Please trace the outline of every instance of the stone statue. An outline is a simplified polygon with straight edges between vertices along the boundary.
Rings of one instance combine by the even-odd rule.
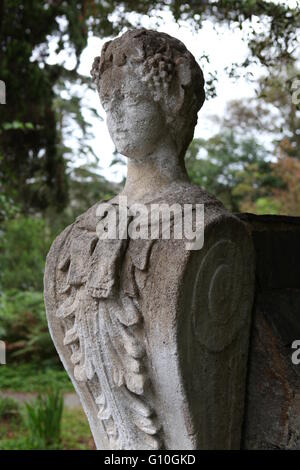
[[[201,70],[192,55],[180,41],[166,34],[144,29],[135,29],[104,45],[100,57],[96,58],[91,72],[107,115],[107,125],[118,152],[128,157],[128,172],[126,184],[121,193],[109,202],[111,208],[118,211],[120,198],[126,196],[128,206],[138,203],[149,204],[205,205],[204,247],[197,250],[187,250],[183,239],[159,239],[100,238],[97,227],[110,219],[110,210],[100,216],[97,212],[98,203],[80,216],[57,237],[48,255],[45,274],[45,302],[50,331],[57,350],[80,398],[91,428],[98,449],[239,449],[244,406],[246,369],[254,280],[254,259],[251,241],[244,224],[225,210],[221,202],[189,182],[184,163],[184,155],[193,135],[198,112],[204,101],[204,82]],[[124,225],[128,229],[129,217]]]

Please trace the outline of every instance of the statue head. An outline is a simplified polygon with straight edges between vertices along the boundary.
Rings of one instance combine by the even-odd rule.
[[[173,142],[178,158],[183,159],[187,148],[193,137],[195,126],[197,122],[197,114],[205,99],[203,74],[193,55],[186,48],[182,42],[164,33],[143,29],[136,29],[129,31],[117,38],[104,44],[100,57],[95,58],[91,72],[93,79],[97,86],[101,102],[107,114],[107,123],[109,131],[119,153],[134,159],[140,159],[154,152],[156,148],[166,137]]]

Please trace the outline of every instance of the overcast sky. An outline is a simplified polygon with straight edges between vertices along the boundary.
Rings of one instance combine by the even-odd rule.
[[[178,24],[174,21],[170,12],[166,11],[162,13],[159,27],[157,27],[157,17],[139,16],[142,26],[165,32],[181,40],[193,54],[204,71],[204,75],[216,70],[218,74],[217,97],[206,101],[198,116],[198,122],[194,136],[207,138],[219,130],[219,124],[210,118],[215,115],[221,118],[224,114],[227,103],[233,99],[246,98],[250,100],[255,94],[255,83],[250,83],[242,78],[235,80],[229,78],[224,69],[234,63],[240,63],[247,55],[248,49],[246,44],[243,40],[244,33],[237,28],[233,29],[225,27],[215,30],[211,22],[206,21],[199,32],[194,32],[188,23],[182,22]],[[83,102],[83,111],[87,119],[91,122],[93,135],[92,144],[94,150],[99,159],[99,172],[112,181],[120,181],[126,173],[126,167],[118,166],[110,167],[114,146],[111,140],[105,124],[105,114],[100,104],[96,91],[92,89],[85,94]],[[103,44],[108,38],[104,40],[91,36],[88,41],[88,45],[82,53],[79,70],[80,74],[88,76],[95,56],[99,55]],[[54,53],[56,43],[52,43],[52,52],[49,59],[49,63],[62,62],[69,68],[74,67],[74,59],[63,52],[58,56]],[[93,118],[87,110],[90,105],[96,108],[104,120]],[[261,70],[257,65],[251,68],[254,80],[260,76]],[[210,57],[210,65],[205,59],[199,60],[204,53]],[[138,15],[130,14],[130,19],[134,22]],[[297,0],[289,0],[290,6],[295,6]],[[78,164],[85,162],[77,159]],[[284,0],[277,3],[287,3]]]

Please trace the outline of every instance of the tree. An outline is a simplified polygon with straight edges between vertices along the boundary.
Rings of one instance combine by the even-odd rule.
[[[268,142],[269,153],[272,159],[273,184],[270,180],[271,194],[253,203],[251,193],[244,200],[241,209],[265,214],[267,208],[270,213],[280,213],[288,215],[299,215],[300,187],[299,163],[300,159],[300,104],[293,96],[294,85],[300,76],[299,65],[296,61],[292,65],[278,64],[270,76],[262,76],[257,83],[256,99],[235,101],[230,102],[225,113],[225,117],[220,122],[222,129],[228,128],[238,136],[248,136],[257,141]],[[238,187],[235,191],[239,191]]]
[[[261,0],[207,0],[199,2],[184,2],[176,0],[150,1],[134,0],[104,2],[99,0],[29,0],[25,2],[18,0],[0,0],[0,78],[7,83],[7,105],[1,105],[0,128],[0,151],[3,156],[0,163],[1,191],[20,204],[25,212],[44,210],[51,205],[62,211],[68,200],[68,187],[66,150],[63,143],[63,136],[58,127],[59,119],[55,105],[60,84],[64,82],[85,81],[76,71],[80,55],[87,42],[89,33],[102,37],[115,35],[123,28],[130,25],[129,12],[159,16],[159,11],[168,8],[178,22],[183,19],[190,21],[192,27],[199,28],[205,19],[210,19],[217,24],[227,24],[232,27],[239,27],[247,32],[246,37],[249,47],[249,56],[243,64],[244,68],[256,60],[270,68],[280,61],[288,64],[293,58],[293,52],[299,30],[299,10]],[[50,39],[56,41],[57,47],[56,52],[64,50],[75,57],[76,67],[70,71],[61,65],[51,65],[47,63]],[[2,124],[18,122],[22,125],[30,122],[31,128],[12,127],[8,129]],[[253,19],[264,25],[264,31],[258,34]],[[77,116],[81,115],[79,100],[77,105]]]
[[[68,200],[68,190],[66,150],[59,127],[60,114],[55,106],[57,96],[54,88],[65,80],[76,81],[81,80],[75,70],[67,71],[63,66],[46,64],[49,53],[49,37],[57,39],[57,51],[64,49],[74,53],[78,61],[81,52],[86,44],[88,32],[87,21],[94,13],[98,33],[103,36],[112,33],[111,25],[105,17],[110,8],[102,6],[102,2],[50,1],[31,0],[24,2],[17,0],[0,0],[0,75],[7,85],[7,104],[1,106],[0,125],[0,152],[2,156],[0,163],[0,171],[1,191],[19,203],[25,212],[44,210],[49,206],[55,206],[59,211],[64,208]],[[8,128],[5,123],[20,123]],[[81,115],[78,101],[77,103],[77,116]],[[65,99],[65,108],[69,106],[69,102]],[[30,128],[24,125],[30,122]],[[62,24],[65,20],[66,28]]]
[[[2,1],[0,5],[0,69],[1,79],[5,81],[7,92],[7,104],[1,107],[0,126],[0,149],[3,156],[1,160],[0,173],[2,189],[16,200],[22,203],[25,209],[32,207],[44,209],[50,202],[62,207],[66,200],[66,190],[65,163],[62,155],[57,150],[57,138],[55,113],[52,105],[55,94],[53,88],[60,70],[56,67],[50,67],[45,64],[41,67],[38,61],[31,61],[32,52],[34,48],[40,46],[48,34],[52,32],[56,23],[56,14],[54,9],[45,9],[45,2],[31,1],[25,3],[17,1]],[[20,127],[14,126],[7,129],[3,123],[20,122]],[[32,124],[30,128],[25,129],[21,126],[28,122]],[[44,54],[41,47],[40,58]]]
[[[300,160],[289,156],[286,153],[282,155],[274,165],[274,169],[275,173],[282,182],[284,186],[280,188],[274,188],[273,192],[275,201],[280,208],[280,213],[282,214],[294,216],[300,216]]]
[[[87,164],[73,169],[68,176],[69,180],[69,204],[61,213],[57,214],[55,210],[50,206],[45,213],[45,218],[48,224],[52,239],[68,225],[72,223],[76,217],[85,211],[98,201],[111,199],[117,193],[120,188],[118,184],[109,182],[97,172],[97,163],[88,165]]]
[[[274,69],[272,74],[267,76],[263,76],[258,80],[256,88],[256,98],[252,100],[234,100],[229,103],[225,112],[225,116],[221,122],[221,126],[232,129],[238,132],[258,137],[268,138],[274,145],[274,156],[280,154],[284,148],[288,155],[300,159],[300,103],[297,104],[293,99],[293,90],[292,85],[300,75],[300,71],[296,63],[291,66],[281,65]],[[287,142],[291,144],[287,147],[285,144],[281,149],[281,142]]]
[[[194,139],[187,152],[186,161],[187,170],[192,181],[213,194],[222,201],[227,208],[234,211],[245,211],[255,208],[257,201],[264,199],[267,204],[269,200],[270,211],[274,212],[275,208],[271,201],[273,187],[278,186],[280,182],[273,173],[271,162],[268,159],[268,151],[252,138],[238,138],[233,132],[226,130],[222,134],[218,134],[206,140],[202,139]]]
[[[1,288],[5,290],[9,289],[32,290],[42,291],[43,287],[43,274],[46,255],[49,249],[51,241],[45,222],[41,218],[30,216],[23,216],[19,214],[18,216],[6,221],[3,225],[3,232],[0,238],[0,257],[1,273],[0,282]]]

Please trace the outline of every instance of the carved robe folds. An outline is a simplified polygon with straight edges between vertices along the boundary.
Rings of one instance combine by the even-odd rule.
[[[97,447],[101,449],[239,449],[244,407],[246,369],[254,280],[254,258],[252,245],[245,226],[214,200],[198,189],[189,189],[188,198],[183,193],[180,202],[205,202],[205,245],[200,251],[186,251],[184,240],[97,240],[95,206],[80,217],[56,239],[48,256],[45,275],[45,300],[50,331],[58,352],[79,396],[88,418]]]

